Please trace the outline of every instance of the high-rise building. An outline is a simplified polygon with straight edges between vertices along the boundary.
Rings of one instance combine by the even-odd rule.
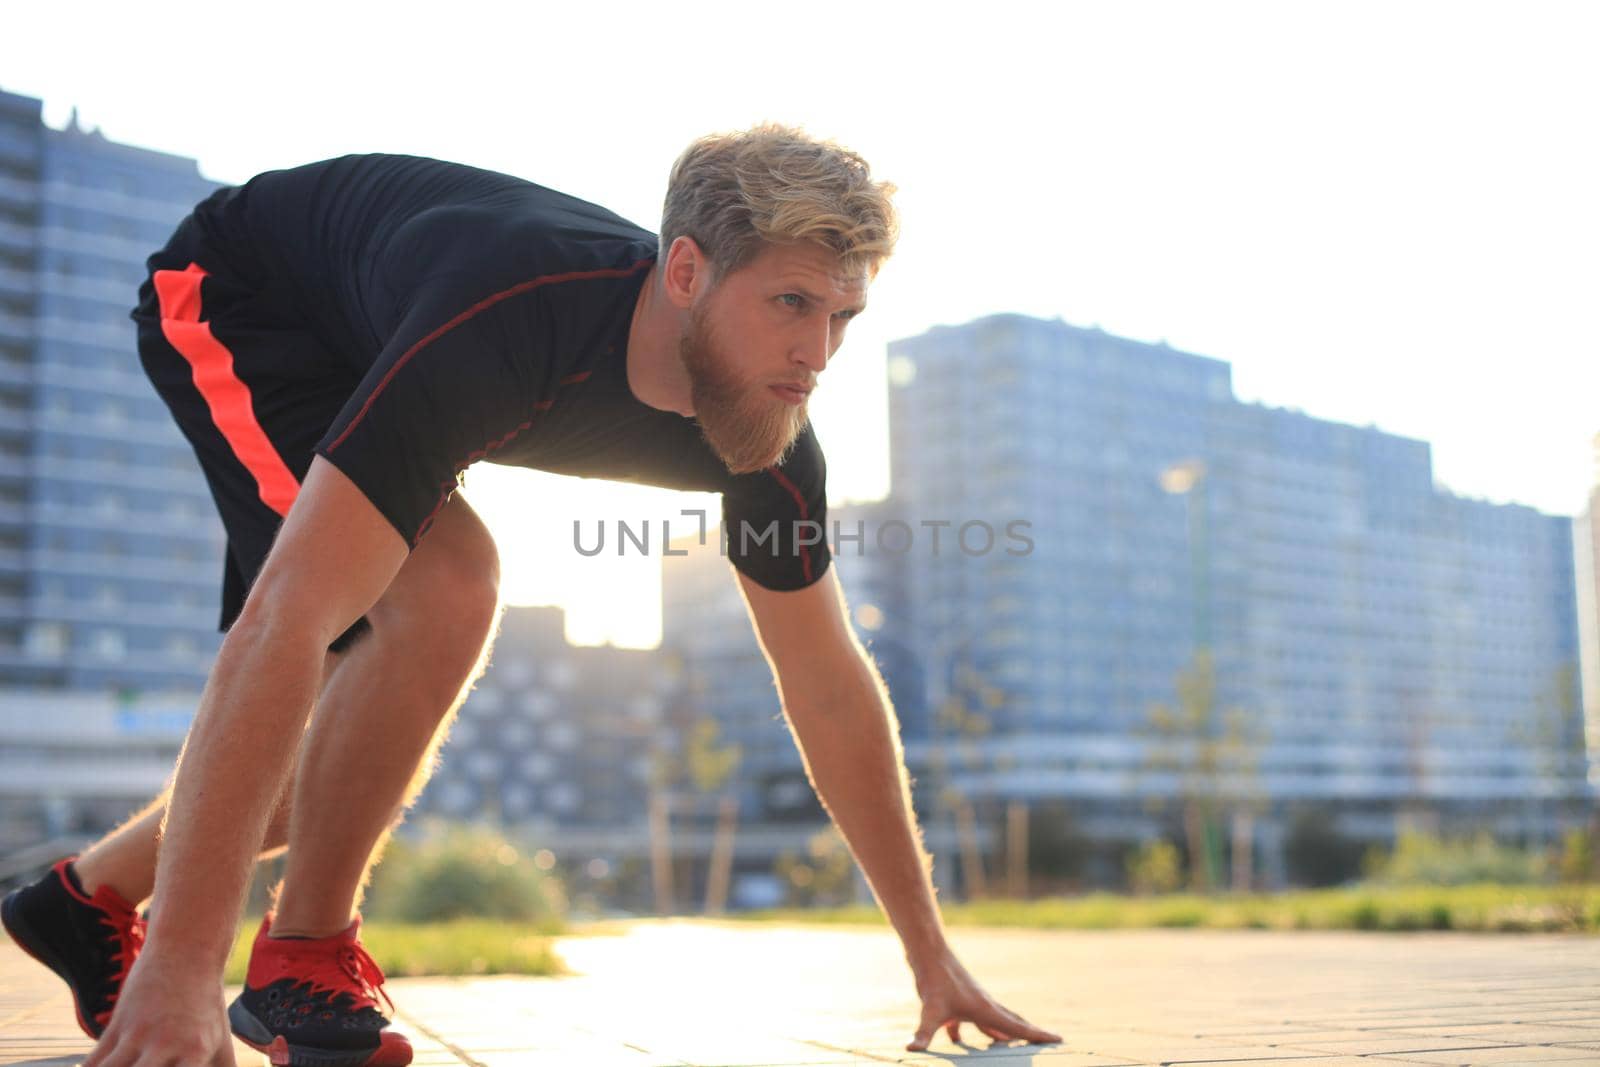
[[[1600,792],[1600,435],[1596,435],[1593,442],[1595,463],[1593,481],[1585,507],[1574,519],[1573,533],[1579,632],[1579,658],[1581,673],[1581,695],[1588,756],[1588,778],[1594,788]]]
[[[1435,487],[1427,443],[1237,400],[1228,363],[1052,321],[1000,314],[895,342],[889,349],[892,495],[874,512],[867,565],[835,553],[857,624],[889,677],[921,803],[951,792],[975,801],[1064,803],[1089,838],[1125,842],[1171,831],[1180,794],[1211,796],[1221,812],[1251,810],[1243,824],[1269,881],[1280,881],[1290,815],[1309,806],[1337,813],[1341,832],[1379,841],[1411,821],[1447,829],[1493,827],[1510,839],[1548,838],[1593,798],[1581,773],[1584,739],[1573,731],[1577,649],[1570,519],[1462,498]],[[754,644],[731,625],[740,606],[721,568],[668,563],[664,590],[667,642],[683,651],[689,671],[717,679],[716,714],[755,731],[776,702]],[[799,763],[770,738],[752,769],[771,780],[795,779]],[[930,824],[930,847],[951,840]]]
[[[117,824],[159,794],[171,774],[195,708],[193,693],[144,693],[138,696],[68,690],[9,690],[0,693],[0,883],[71,852]]]
[[[1173,780],[1142,772],[1155,745],[1150,708],[1175,703],[1178,672],[1203,649],[1215,663],[1215,730],[1238,708],[1254,762],[1247,788],[1237,777],[1216,787],[1285,802],[1336,803],[1350,832],[1381,837],[1399,810],[1547,837],[1559,804],[1585,793],[1570,759],[1581,740],[1561,731],[1572,688],[1576,643],[1569,520],[1522,507],[1463,499],[1434,487],[1427,443],[1236,400],[1226,363],[1060,323],[1002,314],[891,345],[892,494],[909,514],[1003,529],[1024,519],[1032,546],[1027,554],[916,551],[906,558],[910,623],[929,660],[966,667],[1002,698],[992,706],[991,763],[965,783],[981,795],[1083,797],[1134,827],[1152,790],[1172,790]]]
[[[146,256],[163,244],[177,223],[215,185],[201,176],[193,160],[113,143],[73,122],[61,131],[43,125],[40,100],[0,92],[0,685],[79,690],[200,688],[215,652],[223,536],[194,454],[140,369],[129,312],[137,298]]]
[[[438,768],[418,803],[419,812],[463,820],[487,819],[555,850],[564,859],[580,853],[614,862],[646,852],[645,815],[655,762],[668,736],[678,682],[670,661],[657,651],[569,645],[564,637],[564,612],[554,607],[507,608],[487,670],[464,702],[441,754]]]

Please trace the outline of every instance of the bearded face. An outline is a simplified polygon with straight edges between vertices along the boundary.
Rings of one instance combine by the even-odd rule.
[[[781,462],[807,423],[806,403],[789,404],[772,392],[771,383],[743,371],[738,356],[726,348],[711,326],[702,303],[693,309],[680,343],[680,357],[690,379],[692,405],[704,438],[733,474],[750,473]]]

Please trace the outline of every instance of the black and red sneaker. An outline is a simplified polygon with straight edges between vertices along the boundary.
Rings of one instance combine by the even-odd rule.
[[[324,938],[270,937],[271,913],[264,918],[254,942],[243,992],[231,1004],[227,1015],[236,1037],[267,1055],[274,1067],[402,1067],[412,1061],[413,1050],[407,1038],[389,1029],[390,1020],[377,1009],[379,995],[393,1012],[393,1003],[383,991],[384,974],[359,941],[359,916],[344,932]]]
[[[67,982],[73,996],[78,1023],[88,1036],[98,1039],[108,1023],[126,977],[144,942],[145,922],[128,902],[111,886],[102,886],[91,896],[84,891],[69,858],[59,861],[44,877],[9,894],[0,904],[0,921],[16,944]]]

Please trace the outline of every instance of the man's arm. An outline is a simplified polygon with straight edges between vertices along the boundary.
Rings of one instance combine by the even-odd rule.
[[[760,643],[777,680],[783,707],[817,795],[844,836],[903,944],[923,1009],[908,1051],[924,1051],[938,1029],[944,1027],[951,1041],[959,1043],[961,1022],[970,1022],[995,1041],[1060,1042],[1061,1036],[1031,1024],[991,998],[954,955],[946,939],[931,884],[930,863],[918,836],[897,724],[882,680],[854,635],[834,568],[819,580],[797,591],[769,591],[740,572],[740,582]]]
[[[130,975],[109,1028],[85,1066],[131,1062],[142,1052],[167,1053],[180,1062],[232,1062],[221,1015],[220,985],[246,886],[273,805],[286,781],[301,734],[319,690],[327,646],[381,597],[408,554],[403,538],[341,471],[319,456],[314,461],[239,618],[228,632],[203,692],[179,762],[160,849],[147,945]],[[212,1049],[218,1032],[225,1046]]]
[[[935,965],[948,951],[930,877],[931,861],[920,843],[896,720],[882,680],[851,629],[835,568],[801,591],[769,591],[742,573],[738,577],[759,639],[778,684],[784,710],[816,793],[843,835],[902,943],[914,974]]]

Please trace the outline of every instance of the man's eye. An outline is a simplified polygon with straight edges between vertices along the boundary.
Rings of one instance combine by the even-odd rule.
[[[845,321],[848,321],[854,318],[859,313],[853,309],[847,309],[837,313],[836,317],[840,318]]]
[[[792,293],[781,294],[779,299],[784,302],[790,307],[801,307],[804,303],[804,298],[798,294]]]

